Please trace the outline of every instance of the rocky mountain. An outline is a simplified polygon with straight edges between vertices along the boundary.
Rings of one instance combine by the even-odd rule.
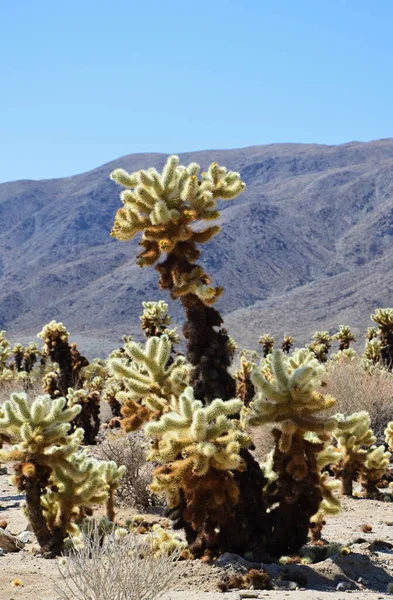
[[[359,335],[370,325],[369,316],[376,306],[393,306],[393,138],[366,143],[355,142],[336,146],[305,144],[276,144],[239,149],[183,153],[181,163],[196,161],[205,167],[214,160],[240,172],[247,185],[246,191],[234,201],[221,203],[222,232],[204,247],[203,261],[216,284],[224,285],[226,290],[218,306],[225,316],[227,329],[241,346],[255,347],[259,335],[268,332],[278,336],[291,332],[300,344],[306,342],[316,329],[336,329],[340,323],[350,324]],[[157,287],[157,273],[152,269],[141,269],[135,265],[138,239],[124,244],[109,237],[115,213],[120,204],[118,186],[108,179],[112,169],[122,167],[130,171],[151,166],[161,169],[167,156],[160,154],[135,154],[120,158],[87,173],[55,180],[9,182],[0,185],[0,329],[6,329],[11,339],[32,339],[45,323],[52,319],[62,320],[88,354],[100,354],[116,346],[122,333],[138,332],[142,300],[169,299]],[[174,302],[171,312],[176,322],[182,323],[182,311]]]

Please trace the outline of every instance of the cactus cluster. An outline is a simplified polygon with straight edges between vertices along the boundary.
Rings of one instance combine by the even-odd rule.
[[[352,495],[353,489],[353,481],[357,480],[361,482],[367,497],[379,497],[380,493],[376,485],[384,473],[390,458],[390,453],[385,451],[384,446],[375,447],[376,438],[370,427],[370,416],[365,410],[348,416],[340,414],[336,415],[337,427],[334,433],[341,456],[340,460],[335,467],[336,474],[342,481],[342,494],[347,495]]]
[[[91,512],[91,504],[108,503],[110,507],[117,481],[125,470],[114,463],[93,459],[84,451],[78,451],[84,432],[79,428],[70,434],[71,422],[81,411],[80,405],[68,406],[65,398],[57,398],[53,400],[47,395],[38,396],[32,403],[28,402],[25,394],[13,394],[10,400],[5,402],[1,408],[0,417],[0,433],[7,438],[7,446],[0,451],[1,460],[15,462],[15,474],[12,479],[19,491],[25,493],[26,501],[26,513],[43,552],[53,555],[59,554],[62,550],[66,537],[75,533],[77,526],[87,514]]]

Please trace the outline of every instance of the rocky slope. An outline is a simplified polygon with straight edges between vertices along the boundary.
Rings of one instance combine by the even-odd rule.
[[[222,204],[222,232],[205,248],[204,261],[216,284],[224,284],[226,291],[219,304],[229,330],[241,345],[254,346],[259,335],[267,331],[277,335],[292,333],[300,343],[305,342],[315,329],[334,328],[344,321],[362,333],[369,324],[369,314],[377,306],[392,306],[393,270],[393,139],[365,143],[350,143],[338,146],[280,144],[232,150],[207,151],[181,154],[181,162],[197,161],[204,167],[214,160],[240,172],[247,185],[246,191],[235,201]],[[107,178],[112,169],[119,166],[131,170],[151,166],[162,167],[166,157],[160,154],[138,154],[124,157],[84,174],[56,180],[11,182],[0,185],[0,328],[6,328],[11,338],[32,338],[44,323],[54,318],[64,322],[75,338],[83,337],[90,353],[101,353],[114,346],[122,333],[137,332],[142,300],[168,298],[156,288],[157,275],[153,269],[141,269],[134,264],[138,241],[122,243],[108,237],[119,203],[119,188]],[[171,312],[180,324],[183,315],[174,304]]]

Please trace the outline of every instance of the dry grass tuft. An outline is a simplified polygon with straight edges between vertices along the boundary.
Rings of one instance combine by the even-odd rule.
[[[348,414],[364,410],[369,411],[371,422],[371,427],[377,438],[377,444],[384,444],[384,430],[387,424],[393,417],[393,374],[383,369],[374,369],[370,372],[365,371],[359,358],[351,361],[344,361],[330,364],[326,374],[324,393],[330,393],[337,401],[333,411]]]
[[[142,511],[163,504],[160,499],[150,491],[148,487],[152,480],[152,475],[153,467],[150,463],[146,462],[146,444],[138,433],[125,433],[121,430],[108,432],[103,442],[97,447],[96,454],[101,460],[114,460],[118,466],[122,465],[126,466],[126,474],[120,479],[119,486],[116,493],[118,501],[125,506],[130,506]]]
[[[63,600],[156,600],[161,597],[168,585],[173,578],[175,565],[179,557],[179,552],[175,551],[169,555],[163,554],[157,557],[154,550],[151,536],[140,536],[131,533],[123,537],[118,537],[114,530],[103,538],[98,526],[93,524],[88,532],[83,534],[82,543],[66,557],[61,558],[58,562],[58,566],[61,577],[61,586],[55,590]]]

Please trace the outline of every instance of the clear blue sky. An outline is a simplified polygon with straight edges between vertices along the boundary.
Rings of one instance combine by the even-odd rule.
[[[162,0],[107,0],[0,0],[0,181],[68,176],[90,169],[128,153],[154,151],[173,153],[188,150],[237,147],[278,142],[311,142],[333,144],[356,140],[364,141],[393,136],[393,0],[199,0],[195,2]]]

